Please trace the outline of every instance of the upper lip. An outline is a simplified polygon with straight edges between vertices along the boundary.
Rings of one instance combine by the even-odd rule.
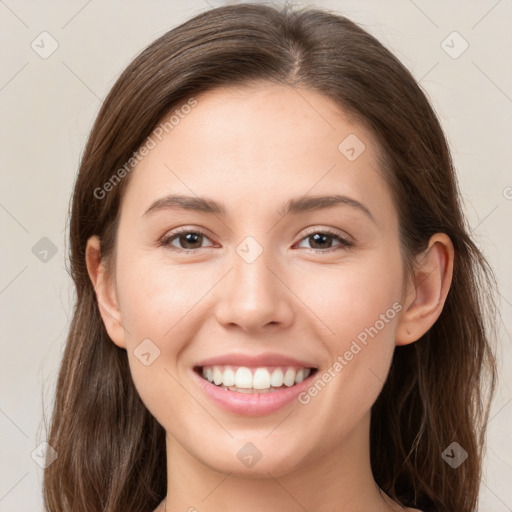
[[[197,363],[195,367],[201,367],[219,365],[226,365],[250,367],[281,366],[293,366],[305,368],[316,368],[314,364],[285,355],[276,353],[264,353],[256,355],[242,354],[233,353],[217,356],[203,360]]]

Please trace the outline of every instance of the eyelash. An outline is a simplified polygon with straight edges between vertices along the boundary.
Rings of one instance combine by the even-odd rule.
[[[186,228],[181,228],[174,232],[164,237],[160,240],[158,245],[165,247],[175,252],[188,253],[194,253],[202,248],[192,249],[181,249],[171,246],[171,242],[180,235],[192,233],[201,235],[209,239],[208,235],[202,230],[198,228],[192,229],[185,227]],[[349,248],[353,246],[353,243],[339,235],[339,234],[329,229],[318,230],[318,228],[307,232],[299,241],[299,243],[315,234],[327,235],[336,239],[340,242],[340,245],[327,249],[309,249],[310,251],[324,253],[333,252],[337,250]]]

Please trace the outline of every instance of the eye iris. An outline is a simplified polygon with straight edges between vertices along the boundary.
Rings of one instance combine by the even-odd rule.
[[[201,246],[202,236],[201,234],[197,233],[189,232],[191,233],[186,233],[179,236],[180,245],[184,248],[190,249],[191,248],[197,248],[195,247],[188,247],[184,244],[196,244],[199,239],[199,247]]]
[[[332,241],[332,236],[326,234],[316,233],[318,234],[310,235],[310,236],[314,241],[315,242],[310,245],[314,248],[325,248],[324,244],[319,246],[321,247],[313,247],[320,242],[320,244],[325,243],[325,241],[329,241],[328,242]]]

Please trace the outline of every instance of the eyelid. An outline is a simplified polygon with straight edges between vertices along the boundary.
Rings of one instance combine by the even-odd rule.
[[[304,232],[301,233],[301,238],[297,241],[301,241],[304,238],[308,236],[313,234],[320,233],[332,235],[341,238],[350,243],[354,243],[354,239],[347,233],[342,231],[335,228],[327,227],[311,226],[313,227],[305,228]]]

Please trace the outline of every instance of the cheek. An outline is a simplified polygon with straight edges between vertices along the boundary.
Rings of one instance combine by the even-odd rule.
[[[207,284],[204,273],[199,273],[191,266],[187,269],[183,266],[169,267],[141,257],[139,264],[128,261],[119,266],[118,290],[123,324],[127,333],[127,353],[133,382],[142,401],[159,423],[171,429],[182,428],[183,410],[192,411],[198,406],[181,384],[183,377],[177,365],[181,353],[194,337],[198,326],[194,315],[200,299],[213,284]]]
[[[400,303],[402,279],[401,261],[398,254],[394,255],[390,250],[389,256],[379,255],[335,270],[324,276],[317,274],[315,279],[310,278],[304,282],[301,293],[309,298],[308,305],[322,320],[323,343],[329,355],[329,360],[324,362],[327,371],[317,377],[323,381],[317,387],[323,389],[324,382],[331,398],[324,403],[335,403],[351,405],[353,412],[368,410],[376,399],[385,381],[391,362],[395,346],[395,336],[398,317],[402,307]]]
[[[120,299],[120,307],[124,325],[129,332],[131,344],[139,342],[141,337],[154,339],[156,343],[166,346],[170,337],[175,340],[180,338],[175,335],[187,322],[205,294],[215,283],[211,272],[199,270],[193,265],[173,265],[150,258],[141,257],[138,261],[128,261],[119,266],[118,292]]]
[[[183,391],[174,378],[178,378],[177,364],[181,352],[195,335],[200,326],[198,322],[194,321],[202,297],[215,282],[211,274],[199,272],[192,266],[169,266],[146,258],[142,255],[138,261],[134,258],[121,261],[118,267],[117,287],[122,321],[126,334],[127,354],[134,382],[146,406],[153,412],[158,409],[158,403],[166,397],[179,397]],[[155,389],[166,390],[162,395],[155,394]]]
[[[398,255],[396,260],[391,256],[374,254],[359,260],[355,259],[337,267],[321,268],[315,273],[305,273],[297,281],[297,286],[308,308],[317,315],[322,322],[322,332],[325,332],[325,339],[334,349],[344,352],[348,347],[346,343],[358,338],[363,342],[370,328],[374,336],[378,336],[372,328],[377,327],[379,339],[393,337],[397,314],[396,310],[401,308],[397,303],[401,297],[402,274]]]

